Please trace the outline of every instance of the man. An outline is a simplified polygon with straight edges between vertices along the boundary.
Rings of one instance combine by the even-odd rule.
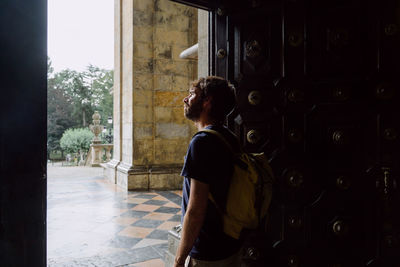
[[[225,205],[229,181],[233,171],[232,153],[227,147],[217,136],[207,133],[199,133],[193,137],[189,145],[181,175],[184,177],[182,206],[183,225],[180,244],[175,259],[175,267],[186,266],[230,267],[239,266],[239,250],[241,246],[241,242],[223,234],[222,223],[222,211]],[[201,78],[192,83],[188,96],[183,99],[185,117],[193,121],[199,131],[206,129],[216,130],[228,140],[234,148],[238,149],[238,139],[223,124],[227,115],[231,112],[236,102],[233,90],[230,84],[223,78],[212,76]],[[217,205],[210,201],[209,194],[214,198]]]

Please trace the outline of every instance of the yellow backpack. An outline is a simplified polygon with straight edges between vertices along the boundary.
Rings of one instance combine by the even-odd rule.
[[[221,210],[210,193],[209,198],[217,207],[223,215],[223,221],[224,233],[238,240],[243,229],[256,229],[262,227],[261,223],[267,216],[272,196],[273,175],[272,170],[264,153],[246,153],[241,150],[240,153],[236,153],[227,140],[218,132],[210,129],[206,129],[199,132],[204,132],[212,134],[218,137],[229,149],[234,155],[234,168],[227,196],[226,206],[225,210]]]

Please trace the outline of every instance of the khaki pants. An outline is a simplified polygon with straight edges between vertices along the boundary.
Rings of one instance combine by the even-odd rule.
[[[240,254],[239,252],[227,258],[222,260],[214,261],[207,261],[197,260],[190,257],[191,256],[187,257],[185,264],[185,267],[240,267]]]

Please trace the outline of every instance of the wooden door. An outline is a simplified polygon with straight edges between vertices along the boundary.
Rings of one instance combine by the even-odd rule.
[[[1,0],[0,5],[0,147],[0,266],[46,266],[46,192],[47,188],[46,169],[46,152],[47,96],[47,51],[46,47],[47,35],[47,1],[39,0]]]
[[[277,180],[269,226],[270,239],[266,241],[270,249],[266,266],[400,266],[399,182],[400,152],[399,50],[400,2],[395,0],[378,1],[344,0],[327,1],[313,0],[283,0],[267,1],[249,1],[227,2],[211,12],[211,56],[210,73],[228,78],[237,87],[238,107],[229,117],[227,125],[238,134],[245,149],[254,152],[265,151],[270,157]]]

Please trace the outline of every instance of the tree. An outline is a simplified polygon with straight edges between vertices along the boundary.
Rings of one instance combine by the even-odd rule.
[[[113,78],[113,71],[99,68],[92,65],[88,66],[86,71],[80,72],[68,69],[55,73],[51,65],[51,61],[48,57],[48,152],[61,149],[59,141],[62,135],[66,129],[71,128],[87,127],[91,122],[91,117],[95,110],[99,111],[102,118],[101,123],[106,126],[108,116],[113,115],[113,98],[112,94]]]
[[[92,65],[89,65],[86,72],[84,72],[85,78],[87,82],[90,86],[92,94],[92,103],[96,110],[100,112],[101,118],[101,122],[103,125],[107,125],[107,120],[109,116],[112,116],[113,112],[113,96],[112,92],[113,88],[113,70],[109,70],[101,69]]]
[[[70,103],[72,107],[72,112],[70,115],[74,121],[76,126],[86,127],[89,123],[88,120],[88,116],[94,112],[92,102],[92,96],[90,88],[86,83],[84,79],[84,73],[81,73],[74,70],[66,69],[59,72],[54,75],[54,81],[56,88],[64,92],[69,97]]]
[[[102,123],[106,123],[107,117],[112,114],[113,104],[111,91],[113,84],[113,71],[109,70],[101,69],[90,64],[85,72],[78,72],[74,70],[64,70],[54,75],[54,81],[57,87],[64,91],[69,96],[71,104],[73,108],[71,115],[77,126],[84,127],[90,124],[91,116],[95,110],[99,111],[102,117]]]
[[[61,148],[68,153],[82,153],[88,151],[90,147],[91,142],[94,136],[94,134],[87,128],[80,128],[74,129],[70,128],[72,129],[67,129],[62,136],[61,140],[60,141]]]
[[[62,91],[56,88],[52,88],[48,90],[48,117],[47,115],[48,127],[47,131],[48,133],[48,151],[60,150],[60,146],[59,141],[61,137],[65,130],[73,126],[74,122],[70,115],[72,112],[72,108],[67,98]]]
[[[48,59],[48,83],[47,106],[48,110],[47,115],[47,134],[48,154],[52,151],[60,150],[60,139],[65,130],[75,125],[71,117],[72,109],[71,102],[69,98],[62,89],[63,88],[58,87],[56,81],[53,76],[53,70],[50,59]]]

